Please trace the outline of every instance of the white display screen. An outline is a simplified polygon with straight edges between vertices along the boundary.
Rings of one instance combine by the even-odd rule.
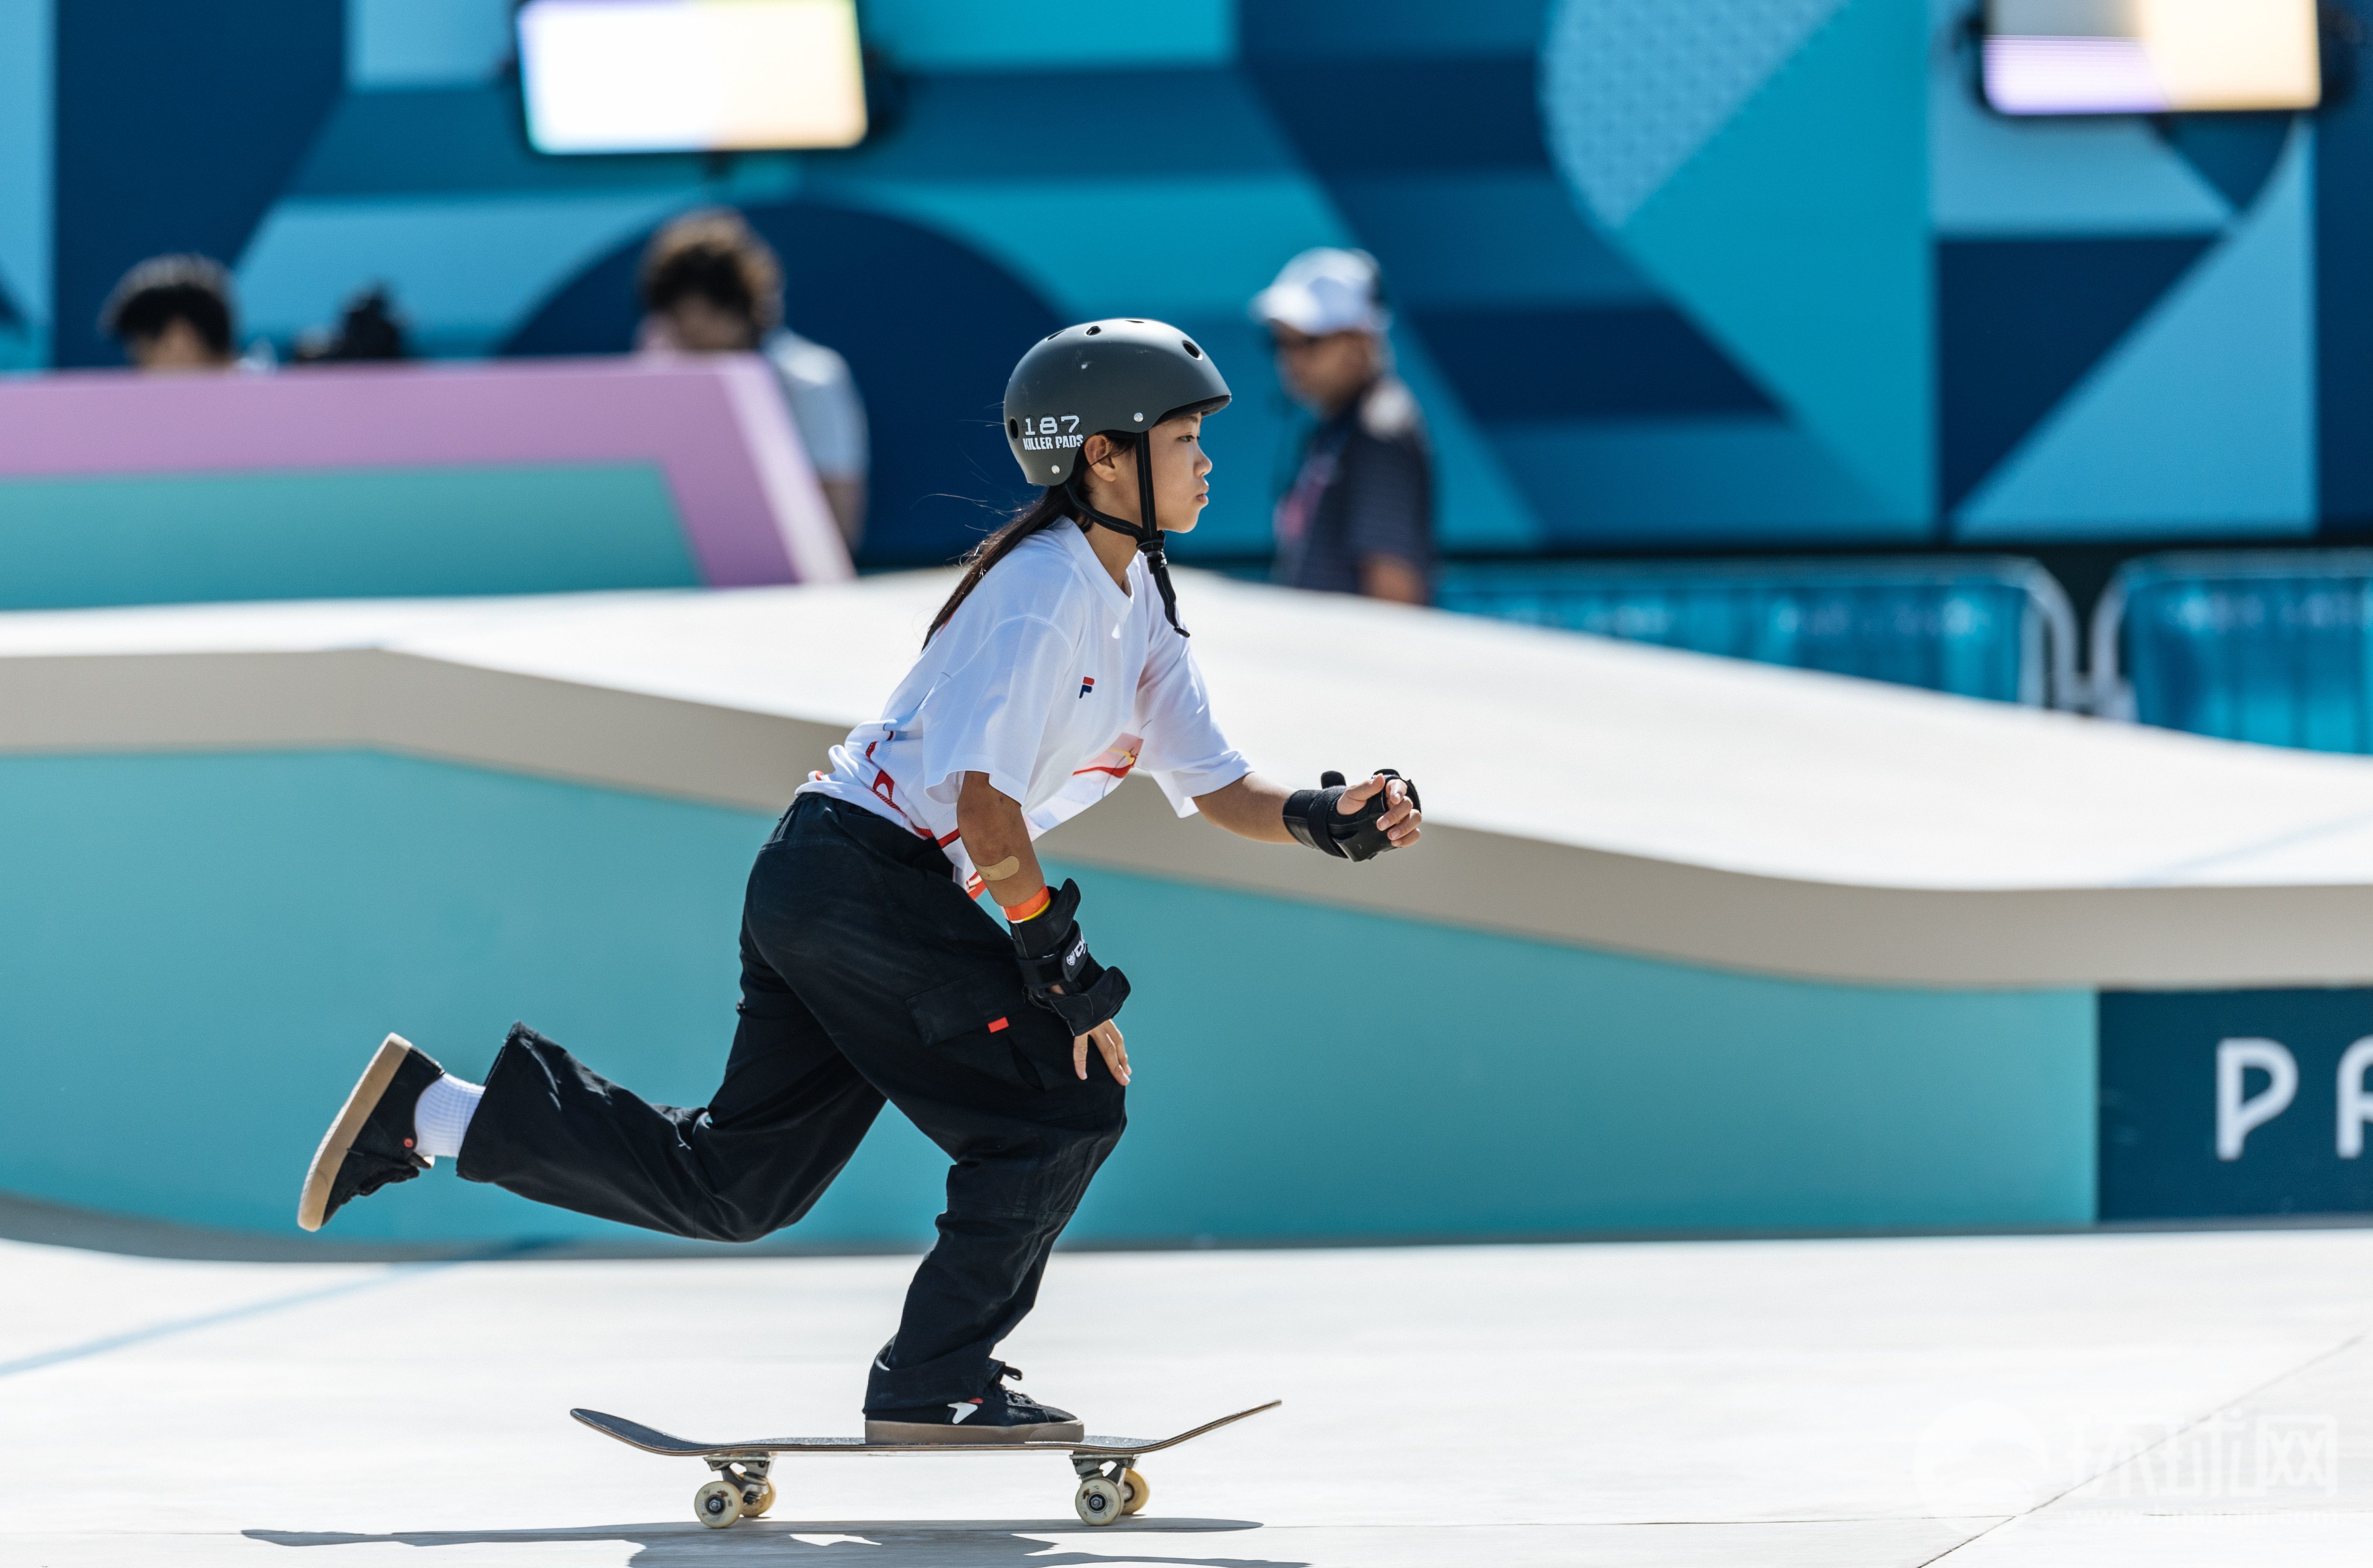
[[[528,0],[516,16],[530,140],[543,153],[579,154],[843,147],[863,139],[867,122],[854,0]]]
[[[1988,0],[1983,51],[1983,87],[1989,106],[2006,114],[2052,115],[2311,109],[2321,98],[2316,0]]]

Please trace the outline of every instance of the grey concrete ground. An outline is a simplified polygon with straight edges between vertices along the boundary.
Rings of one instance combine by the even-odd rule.
[[[1275,1396],[1285,1409],[1148,1461],[1149,1514],[1105,1530],[1075,1523],[1067,1466],[1048,1456],[786,1461],[774,1517],[711,1533],[689,1517],[701,1467],[630,1451],[566,1420],[569,1405],[602,1407],[696,1438],[856,1430],[864,1364],[893,1319],[909,1262],[900,1259],[310,1266],[150,1260],[0,1243],[0,1564],[48,1568],[158,1562],[294,1568],[562,1568],[752,1562],[909,1568],[1157,1563],[1171,1568],[1758,1564],[1860,1568],[2361,1563],[2373,1522],[2373,1231],[2320,1232],[1062,1256],[1036,1315],[1007,1350],[1039,1393],[1108,1430],[1162,1434]]]

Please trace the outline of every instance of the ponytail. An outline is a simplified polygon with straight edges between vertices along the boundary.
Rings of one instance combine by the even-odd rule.
[[[1075,521],[1075,503],[1065,488],[1058,486],[1045,488],[1037,497],[987,537],[962,560],[967,569],[927,630],[925,646],[951,619],[988,571],[1027,538],[1059,524]]]

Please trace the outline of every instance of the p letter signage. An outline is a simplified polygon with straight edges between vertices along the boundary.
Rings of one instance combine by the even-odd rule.
[[[2099,1218],[2108,1220],[2262,1214],[2373,1212],[2373,1159],[2366,1154],[2373,1103],[2373,990],[2333,989],[2199,993],[2103,993],[2099,999]]]

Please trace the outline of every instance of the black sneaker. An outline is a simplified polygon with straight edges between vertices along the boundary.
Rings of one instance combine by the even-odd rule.
[[[1083,1424],[1070,1412],[1043,1405],[1015,1388],[1006,1388],[1002,1379],[1023,1377],[1020,1368],[1004,1365],[982,1397],[918,1409],[866,1411],[865,1439],[871,1443],[976,1444],[980,1443],[1079,1442],[1084,1438]]]
[[[382,1043],[318,1147],[301,1191],[298,1224],[306,1231],[315,1231],[351,1199],[368,1195],[392,1183],[411,1179],[433,1163],[415,1150],[414,1113],[422,1091],[444,1074],[437,1063],[392,1033]]]

